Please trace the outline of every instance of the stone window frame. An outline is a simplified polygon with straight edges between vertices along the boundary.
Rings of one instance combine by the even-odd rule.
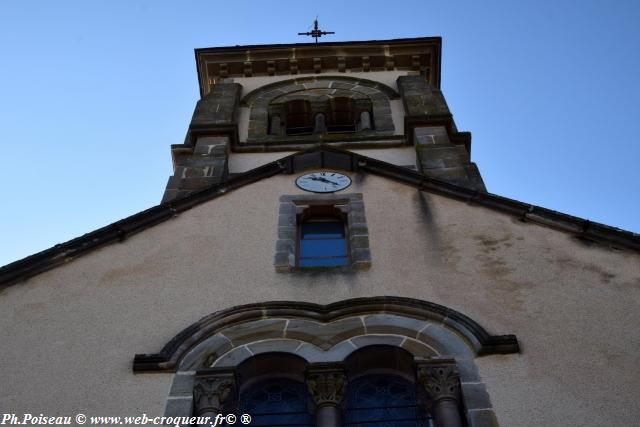
[[[363,196],[360,192],[350,194],[282,195],[279,200],[278,235],[274,265],[277,272],[285,272],[319,270],[346,271],[368,269],[371,265],[371,253],[369,245],[369,236],[364,207]],[[299,244],[298,217],[306,208],[314,206],[333,206],[341,211],[346,218],[345,233],[350,261],[350,265],[337,267],[297,267],[297,249]]]

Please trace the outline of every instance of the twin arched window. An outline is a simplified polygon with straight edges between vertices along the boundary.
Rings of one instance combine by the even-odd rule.
[[[349,384],[349,391],[343,406],[343,426],[396,427],[429,427],[431,422],[424,408],[417,404],[414,384],[402,377],[388,374],[374,374],[360,377]],[[286,378],[273,378],[256,384],[243,392],[240,397],[239,412],[250,414],[252,418],[252,425],[259,427],[303,426],[314,427],[314,405],[305,384]]]
[[[287,135],[305,135],[315,133],[343,133],[356,132],[362,130],[372,129],[371,110],[370,101],[361,101],[355,102],[351,97],[335,97],[321,103],[316,102],[312,103],[307,99],[294,99],[285,103],[284,114],[275,110],[270,113],[269,127],[269,135],[280,135],[283,125]]]
[[[357,351],[340,363],[309,365],[299,357],[280,353],[272,353],[253,357],[237,368],[239,380],[246,383],[240,387],[237,407],[240,414],[250,414],[252,418],[251,425],[259,427],[311,426],[414,427],[432,427],[433,423],[428,406],[431,402],[419,393],[411,356],[405,351],[394,347],[382,346],[370,346]]]

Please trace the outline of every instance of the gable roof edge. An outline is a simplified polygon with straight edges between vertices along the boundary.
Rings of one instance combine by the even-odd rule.
[[[128,237],[169,219],[202,203],[209,201],[241,187],[281,173],[289,174],[315,166],[309,154],[318,154],[318,167],[335,167],[343,169],[346,164],[353,171],[361,170],[399,181],[419,189],[512,215],[523,221],[530,222],[573,234],[584,241],[602,243],[615,248],[625,248],[640,252],[640,234],[630,232],[552,210],[428,177],[409,169],[331,146],[317,145],[309,149],[293,154],[230,178],[222,183],[197,192],[178,200],[160,204],[96,230],[4,266],[0,268],[0,290],[68,262],[93,250],[117,241],[123,241]],[[301,165],[296,165],[296,160],[300,160],[306,156]],[[333,161],[341,166],[332,166]]]

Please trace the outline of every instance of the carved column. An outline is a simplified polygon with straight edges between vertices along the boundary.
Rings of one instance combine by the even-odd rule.
[[[433,403],[432,410],[436,423],[437,427],[463,427],[460,409],[461,408],[460,401],[461,398],[459,374],[454,362],[450,361],[445,362],[441,361],[431,361],[418,364],[418,381],[423,386]]]
[[[370,130],[372,126],[371,125],[370,113],[367,111],[362,111],[360,115],[360,130]]]
[[[315,117],[314,133],[317,134],[322,134],[327,133],[326,121],[325,116],[323,113],[317,113]]]
[[[224,414],[229,411],[228,408],[235,398],[236,387],[234,373],[228,370],[206,370],[197,372],[196,382],[193,391],[194,415],[201,417],[210,417],[211,420],[215,418],[217,414]],[[203,425],[209,426],[209,423]]]
[[[316,427],[337,427],[341,426],[340,405],[346,389],[346,376],[342,364],[316,364],[310,365],[307,371],[307,386],[317,406],[316,417]]]
[[[270,124],[269,134],[271,135],[275,135],[280,136],[281,134],[281,121],[280,116],[276,115],[273,115],[271,119]]]

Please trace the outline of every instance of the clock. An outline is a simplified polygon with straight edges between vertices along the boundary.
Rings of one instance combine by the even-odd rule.
[[[351,179],[347,176],[336,172],[325,171],[321,172],[316,172],[300,176],[296,180],[296,185],[303,190],[318,193],[328,193],[342,190],[348,187],[351,183]]]

